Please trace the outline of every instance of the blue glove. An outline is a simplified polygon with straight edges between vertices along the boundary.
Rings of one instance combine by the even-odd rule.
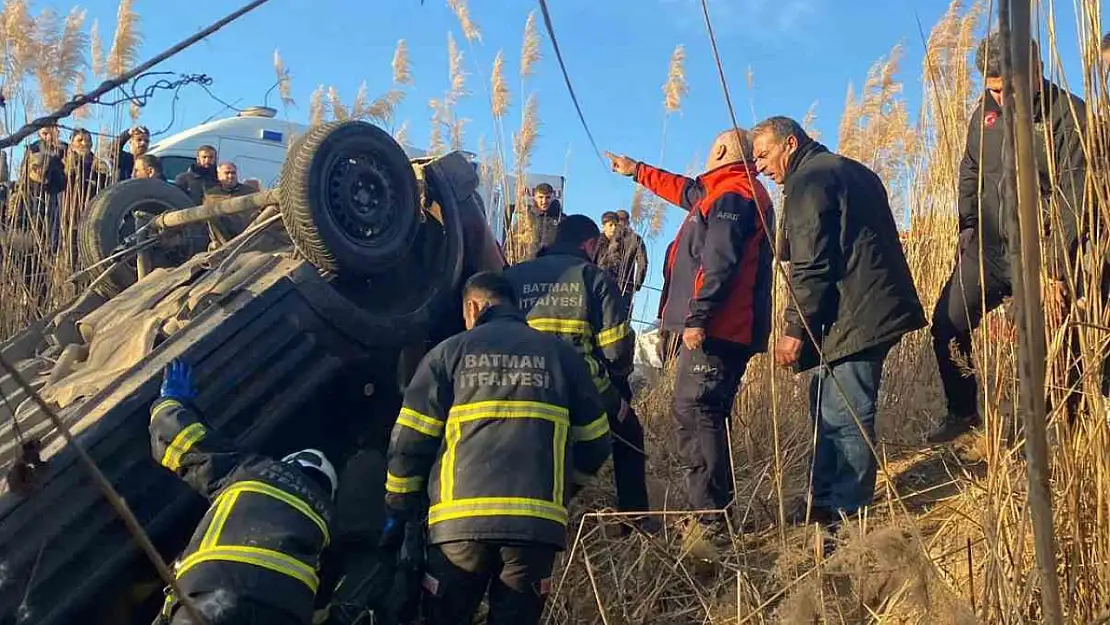
[[[379,547],[391,551],[396,551],[400,549],[403,542],[405,530],[407,523],[405,519],[395,514],[390,514],[386,518],[380,538]]]
[[[186,402],[192,401],[197,395],[192,379],[192,371],[190,365],[179,359],[175,359],[166,367],[161,388],[161,397]]]

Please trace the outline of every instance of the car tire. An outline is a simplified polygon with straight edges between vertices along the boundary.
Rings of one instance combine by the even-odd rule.
[[[416,236],[419,220],[416,178],[407,155],[388,133],[369,123],[358,121],[329,123],[310,129],[294,143],[282,168],[280,190],[280,205],[283,222],[298,252],[319,269],[344,279],[366,278],[384,273],[405,259]]]
[[[92,266],[115,253],[128,235],[134,231],[134,221],[128,219],[136,209],[155,214],[192,207],[194,203],[187,193],[175,185],[156,179],[130,179],[108,187],[92,199],[86,214],[78,226],[78,253],[84,267]],[[206,248],[208,238],[194,228],[184,228],[178,244],[169,249],[158,249],[155,266],[171,266],[185,261]],[[135,258],[120,263],[114,271],[95,287],[96,293],[111,298],[138,281]]]

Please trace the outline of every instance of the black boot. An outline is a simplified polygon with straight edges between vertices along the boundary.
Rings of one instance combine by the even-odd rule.
[[[938,429],[928,437],[927,442],[931,444],[941,444],[951,442],[981,427],[983,422],[977,413],[974,413],[966,416],[959,416],[948,414],[941,423]]]

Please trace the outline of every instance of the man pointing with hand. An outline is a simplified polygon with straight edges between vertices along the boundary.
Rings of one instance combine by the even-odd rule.
[[[689,212],[667,254],[665,269],[670,278],[661,313],[663,329],[683,337],[679,355],[673,413],[678,425],[679,448],[686,468],[689,503],[696,509],[724,510],[734,497],[727,431],[731,409],[750,357],[767,349],[771,317],[772,254],[768,229],[775,225],[771,198],[756,178],[750,133],[739,128],[720,133],[711,149],[704,173],[693,179],[673,174],[626,157],[606,153],[615,172],[628,176],[661,198]],[[723,518],[704,518],[693,529],[716,545],[729,538]]]

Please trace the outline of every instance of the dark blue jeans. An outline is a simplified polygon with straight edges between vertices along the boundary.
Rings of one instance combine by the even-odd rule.
[[[829,364],[813,374],[810,390],[810,411],[816,422],[817,436],[813,470],[813,507],[851,514],[871,503],[876,478],[877,462],[868,441],[875,444],[875,420],[878,396],[883,366],[889,347],[885,346],[856,354]]]

